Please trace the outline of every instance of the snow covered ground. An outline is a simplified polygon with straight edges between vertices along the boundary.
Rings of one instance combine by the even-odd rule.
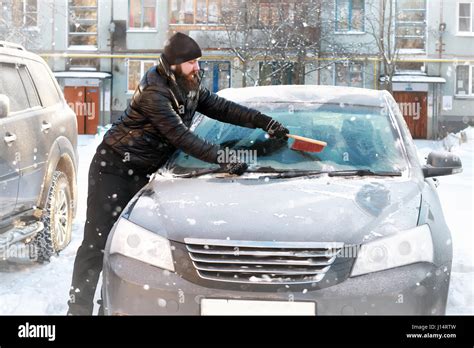
[[[425,163],[425,159],[430,151],[448,149],[460,156],[463,167],[463,172],[455,175],[439,177],[438,195],[439,195],[446,221],[452,233],[453,255],[452,273],[448,298],[447,313],[455,315],[474,314],[474,254],[472,250],[474,243],[474,219],[473,215],[474,201],[474,164],[473,160],[474,150],[474,127],[470,127],[465,132],[468,142],[459,145],[460,133],[455,135],[451,134],[442,141],[416,140],[420,162]]]
[[[83,135],[79,137],[79,148],[80,158],[78,182],[79,192],[78,213],[73,226],[73,236],[71,244],[63,251],[59,257],[54,257],[49,264],[41,265],[0,265],[0,315],[62,315],[66,313],[67,307],[68,294],[75,254],[81,242],[86,211],[87,179],[88,168],[96,147],[100,141],[99,137]],[[416,144],[418,148],[420,161],[424,164],[426,155],[434,149],[442,149],[445,145],[462,158],[464,173],[439,178],[440,185],[438,191],[448,225],[452,232],[454,255],[450,288],[448,302],[447,314],[474,314],[474,254],[471,249],[474,244],[473,209],[474,191],[474,175],[473,171],[474,143],[474,128],[470,127],[466,132],[468,143],[459,144],[460,134],[450,136],[443,141],[416,140]]]

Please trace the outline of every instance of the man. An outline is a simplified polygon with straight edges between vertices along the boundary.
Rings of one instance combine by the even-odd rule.
[[[267,131],[272,137],[286,139],[287,129],[269,117],[257,111],[226,100],[200,86],[198,58],[202,55],[198,44],[186,34],[177,33],[168,40],[158,64],[145,73],[127,108],[119,119],[105,135],[103,141],[99,146],[90,166],[86,221],[83,241],[78,250],[75,261],[71,287],[68,315],[92,315],[93,299],[103,261],[103,254],[108,234],[121,212],[130,200],[149,181],[149,176],[165,163],[176,149],[208,162],[218,163],[218,153],[221,148],[193,134],[188,128],[196,111],[220,121],[251,128],[261,128]],[[244,162],[219,163],[229,174],[241,175],[248,167]]]

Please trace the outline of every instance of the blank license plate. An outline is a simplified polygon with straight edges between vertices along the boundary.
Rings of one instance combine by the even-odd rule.
[[[316,314],[316,307],[314,302],[298,302],[276,301],[264,301],[242,300],[210,299],[201,299],[201,315],[305,315],[307,316]]]

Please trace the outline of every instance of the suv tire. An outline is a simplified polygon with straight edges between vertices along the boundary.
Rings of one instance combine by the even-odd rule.
[[[44,229],[38,233],[34,240],[37,261],[41,263],[48,262],[53,254],[57,254],[67,246],[71,240],[73,211],[72,208],[72,200],[70,184],[66,174],[60,171],[55,171],[52,178],[42,219],[44,225]]]

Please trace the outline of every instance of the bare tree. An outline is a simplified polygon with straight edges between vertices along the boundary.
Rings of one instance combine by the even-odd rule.
[[[320,49],[320,17],[322,0],[255,0],[249,1],[233,0],[228,6],[226,13],[223,17],[223,22],[225,34],[216,41],[220,46],[232,53],[239,64],[234,64],[234,68],[242,73],[243,86],[251,85],[280,84],[290,73],[293,84],[303,84],[305,75],[309,73],[305,69],[307,57],[317,57]],[[258,76],[254,75],[252,67],[258,63]]]
[[[255,30],[256,26],[256,20],[259,15],[257,6],[253,6],[252,2],[234,0],[228,10],[229,15],[222,18],[225,26],[225,36],[218,40],[219,44],[230,51],[235,57],[238,64],[234,64],[235,68],[242,73],[242,86],[247,86],[249,79],[253,85],[258,83],[251,72],[252,63],[257,61],[258,57],[264,53],[262,40],[257,34]]]
[[[38,39],[40,34],[38,31],[30,30],[29,28],[37,25],[38,17],[37,6],[32,6],[28,3],[18,0],[0,0],[0,40],[8,41],[20,44],[29,49],[35,49],[40,41]]]
[[[380,0],[376,2],[379,4],[379,8],[375,7],[373,2],[370,2],[369,13],[367,14],[366,21],[368,24],[368,32],[373,38],[378,51],[377,55],[381,62],[385,76],[382,87],[392,93],[393,82],[392,84],[393,77],[396,71],[396,63],[399,57],[399,49],[395,31],[395,21],[396,11],[394,2],[390,0]]]

